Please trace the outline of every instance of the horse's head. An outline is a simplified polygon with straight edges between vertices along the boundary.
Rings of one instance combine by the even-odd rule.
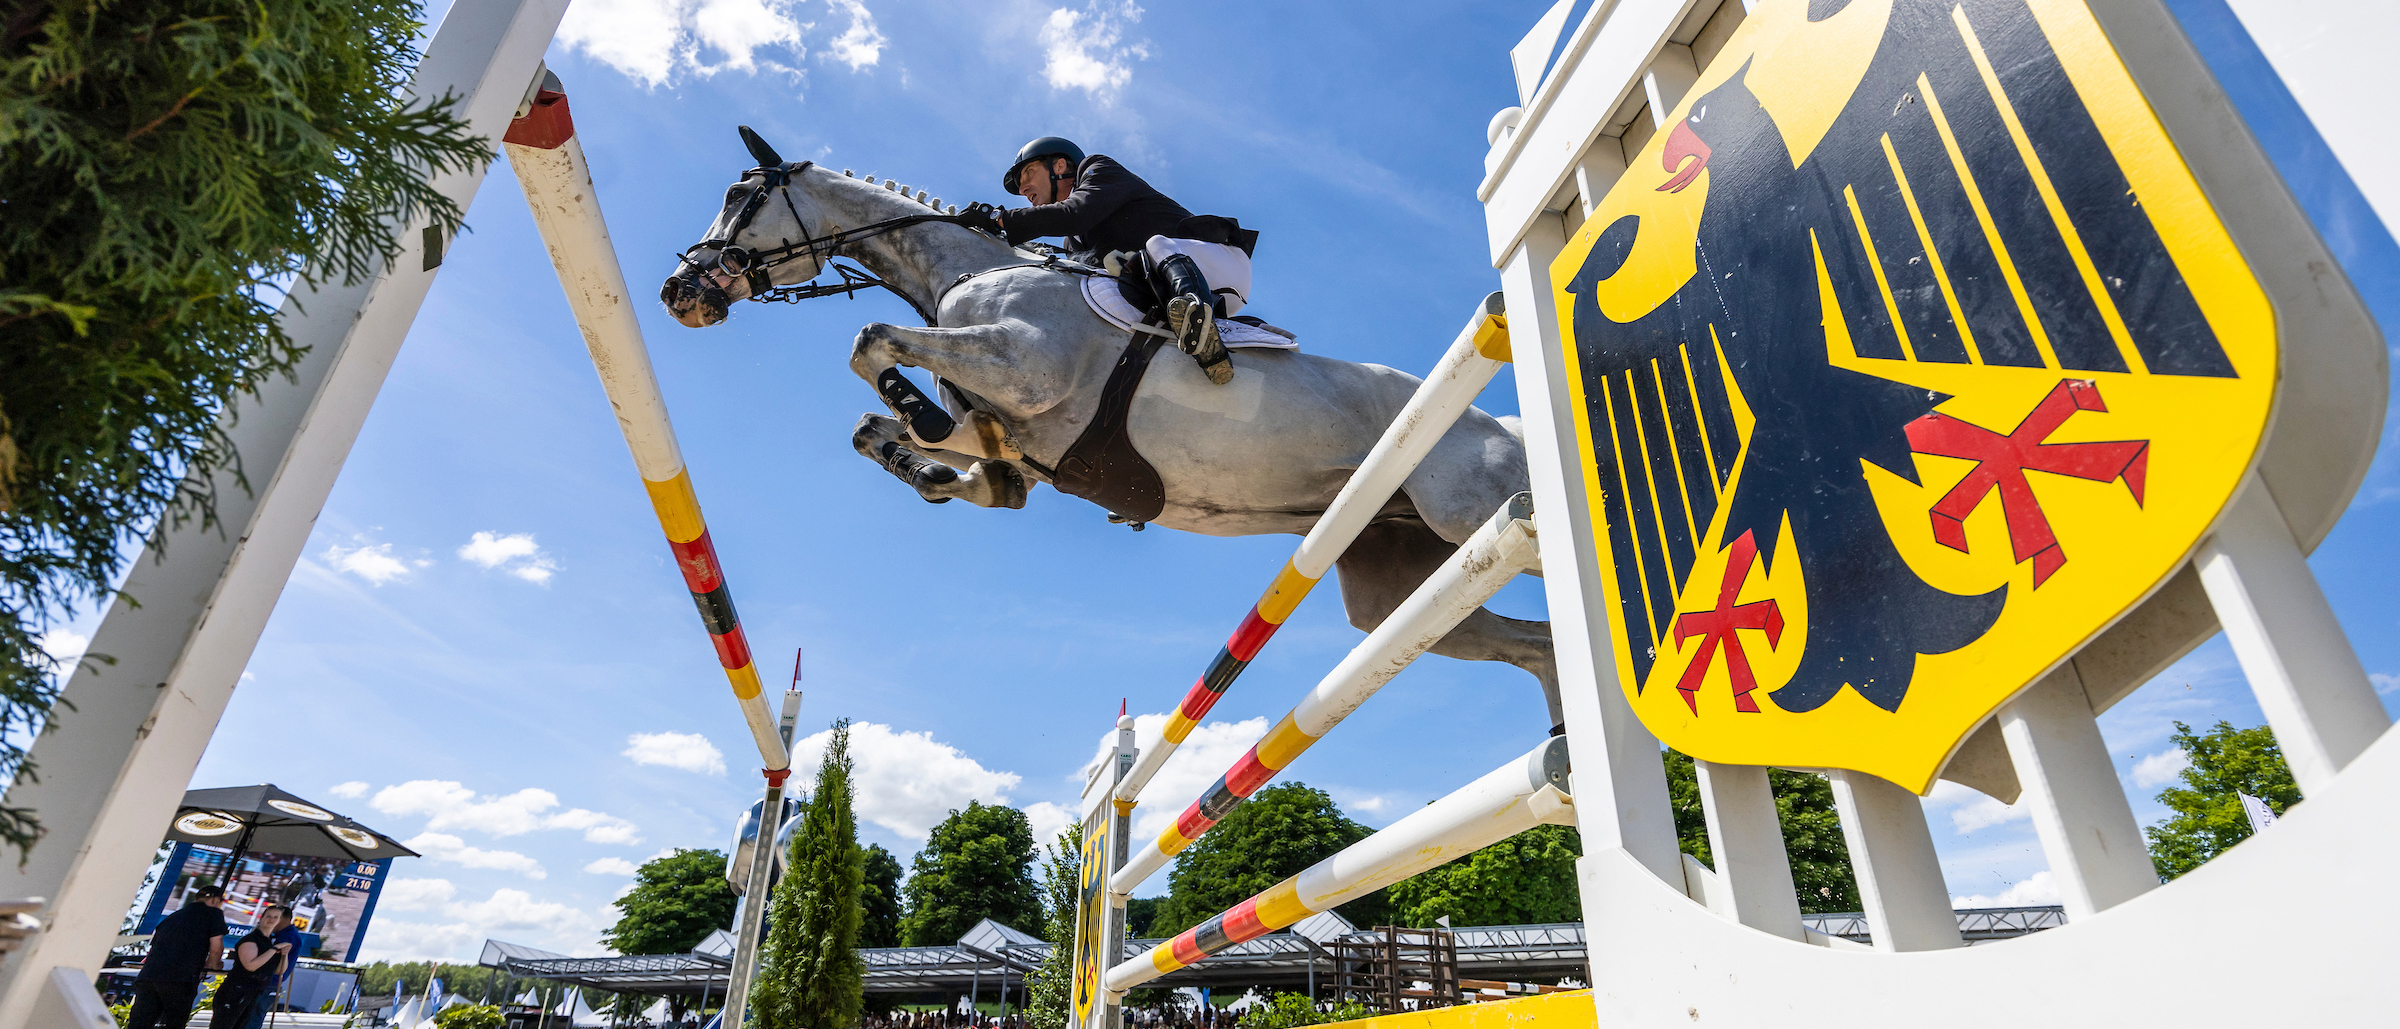
[[[793,188],[794,181],[811,168],[811,162],[787,163],[749,127],[742,126],[739,133],[758,164],[727,189],[722,207],[701,242],[691,245],[662,287],[661,300],[680,323],[695,328],[717,324],[727,317],[730,304],[774,287],[804,283],[816,278],[830,254],[802,243],[813,238],[810,228],[828,231],[808,191]]]

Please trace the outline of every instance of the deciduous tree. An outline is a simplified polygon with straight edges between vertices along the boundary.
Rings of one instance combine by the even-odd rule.
[[[1178,934],[1371,834],[1369,829],[1346,816],[1326,793],[1295,782],[1265,787],[1235,809],[1180,854],[1169,877],[1169,893],[1148,930],[1155,936]],[[1356,926],[1384,923],[1390,915],[1386,891],[1379,891],[1335,909]]]
[[[2252,835],[2253,829],[2238,797],[2244,793],[2263,800],[2278,816],[2303,798],[2269,726],[2238,729],[2222,720],[2204,734],[2195,734],[2188,725],[2177,721],[2169,739],[2188,756],[2190,763],[2156,799],[2175,813],[2147,830],[2151,855],[2161,880],[2170,880],[2197,867]]]
[[[877,844],[866,847],[864,862],[864,883],[861,897],[862,917],[860,946],[880,948],[900,946],[902,910],[900,886],[904,870],[892,854]]]
[[[770,930],[749,1004],[756,1029],[812,1029],[858,1025],[862,1009],[864,964],[858,954],[865,855],[858,845],[852,781],[853,764],[847,749],[850,720],[834,722],[812,793],[791,842],[785,873],[773,891]]]
[[[713,931],[730,927],[737,898],[723,877],[726,855],[718,850],[681,849],[644,863],[637,871],[632,889],[614,903],[622,915],[616,925],[602,934],[602,942],[623,954],[686,953],[706,939]]]
[[[1776,769],[1768,772],[1800,908],[1805,913],[1859,911],[1861,904],[1829,782],[1820,775]],[[1713,867],[1694,762],[1690,756],[1669,749],[1664,754],[1672,808],[1681,850]]]
[[[1072,1003],[1073,950],[1081,888],[1080,827],[1070,826],[1053,841],[1041,859],[1041,889],[1045,910],[1044,935],[1052,948],[1040,966],[1029,977],[1030,991],[1026,1017],[1033,1029],[1062,1029],[1069,1019]]]
[[[903,889],[907,910],[902,923],[902,937],[908,947],[951,944],[984,917],[1023,931],[1042,926],[1042,907],[1032,875],[1034,841],[1026,815],[1014,808],[971,801],[965,810],[953,810],[932,832],[925,847],[913,859],[913,873]]]
[[[277,324],[278,289],[290,283],[350,283],[381,268],[402,251],[391,225],[425,212],[444,239],[455,234],[462,211],[431,186],[433,176],[489,161],[489,144],[469,135],[446,98],[429,105],[407,101],[422,10],[414,0],[12,0],[0,6],[0,396],[0,778],[36,776],[25,749],[65,678],[39,645],[52,617],[106,593],[133,542],[161,518],[214,520],[212,472],[237,466],[222,414],[233,398],[294,367],[302,352]],[[35,811],[0,808],[0,840],[23,851],[40,835]]]
[[[1453,927],[1545,923],[1580,921],[1582,916],[1573,865],[1581,850],[1577,831],[1567,826],[1544,825],[1398,883],[1389,889],[1395,924],[1432,927],[1438,918],[1448,916]]]

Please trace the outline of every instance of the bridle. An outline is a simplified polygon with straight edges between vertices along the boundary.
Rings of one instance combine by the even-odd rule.
[[[742,276],[750,287],[749,301],[792,303],[828,295],[854,296],[861,289],[882,286],[917,308],[917,301],[863,270],[830,261],[839,247],[917,224],[932,222],[959,223],[958,216],[936,213],[903,216],[821,236],[809,236],[796,242],[785,240],[780,246],[754,250],[734,245],[772,194],[780,196],[804,237],[809,231],[787,191],[793,179],[813,165],[811,161],[754,167],[743,177],[760,176],[725,233],[690,245],[679,257],[677,276],[690,269],[696,281],[710,270],[693,257],[695,251],[714,249],[719,253],[716,271]],[[842,281],[821,286],[810,282],[780,287],[772,283],[772,269],[805,258],[817,259],[821,270],[830,267]],[[934,320],[920,307],[917,312],[931,324]]]

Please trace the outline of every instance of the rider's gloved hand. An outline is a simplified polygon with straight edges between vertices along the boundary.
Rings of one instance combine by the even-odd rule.
[[[970,203],[957,214],[958,223],[972,229],[996,236],[1004,234],[995,215],[997,209],[992,205],[984,203]]]

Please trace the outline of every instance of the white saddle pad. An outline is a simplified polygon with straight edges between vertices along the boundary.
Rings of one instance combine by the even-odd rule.
[[[1081,277],[1083,294],[1094,312],[1117,328],[1130,332],[1143,321],[1143,313],[1123,296],[1119,279],[1094,275]],[[1297,349],[1297,341],[1264,329],[1228,319],[1219,319],[1216,324],[1221,341],[1227,349],[1252,348]]]

